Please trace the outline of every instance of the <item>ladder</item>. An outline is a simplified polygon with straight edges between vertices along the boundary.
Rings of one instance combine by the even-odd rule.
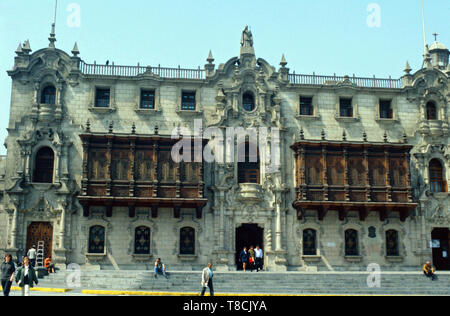
[[[44,241],[39,241],[38,244],[36,258],[36,267],[43,267],[44,265]]]

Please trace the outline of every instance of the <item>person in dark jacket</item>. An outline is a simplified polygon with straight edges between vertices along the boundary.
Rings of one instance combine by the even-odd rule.
[[[22,267],[17,271],[16,276],[16,281],[18,284],[22,289],[22,296],[29,296],[30,288],[33,288],[34,284],[38,285],[38,281],[35,270],[34,269],[30,263],[30,259],[28,257],[24,257]]]
[[[15,273],[15,266],[13,262],[12,257],[10,254],[6,254],[4,260],[4,261],[1,266],[1,283],[3,291],[3,295],[5,296],[9,296],[11,286],[14,279]]]
[[[247,265],[249,257],[246,246],[244,247],[240,254],[239,259],[243,266],[243,270],[245,273]]]

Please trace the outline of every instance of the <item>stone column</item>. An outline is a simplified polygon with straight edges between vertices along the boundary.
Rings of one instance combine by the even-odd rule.
[[[17,233],[17,222],[18,212],[17,208],[14,208],[11,227],[11,237],[10,248],[13,249],[17,249],[17,237],[16,239]]]
[[[277,191],[279,192],[276,192],[276,199],[275,203],[276,207],[276,219],[275,240],[275,250],[278,251],[282,251],[282,235],[281,237],[282,231],[281,232],[282,227],[281,204],[281,197],[280,199],[281,192]]]

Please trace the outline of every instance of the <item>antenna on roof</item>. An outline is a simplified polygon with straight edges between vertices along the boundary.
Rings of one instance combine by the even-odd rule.
[[[424,0],[421,0],[422,12],[422,21],[423,31],[424,47],[425,48],[427,44],[426,38],[425,23],[424,6]]]

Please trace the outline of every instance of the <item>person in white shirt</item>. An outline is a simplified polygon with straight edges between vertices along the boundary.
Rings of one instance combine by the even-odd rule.
[[[36,261],[36,253],[37,253],[34,244],[29,250],[27,254],[27,256],[29,259],[32,267],[35,267]]]
[[[256,266],[257,272],[261,271],[263,267],[263,252],[262,250],[258,245],[255,250],[256,264]]]

